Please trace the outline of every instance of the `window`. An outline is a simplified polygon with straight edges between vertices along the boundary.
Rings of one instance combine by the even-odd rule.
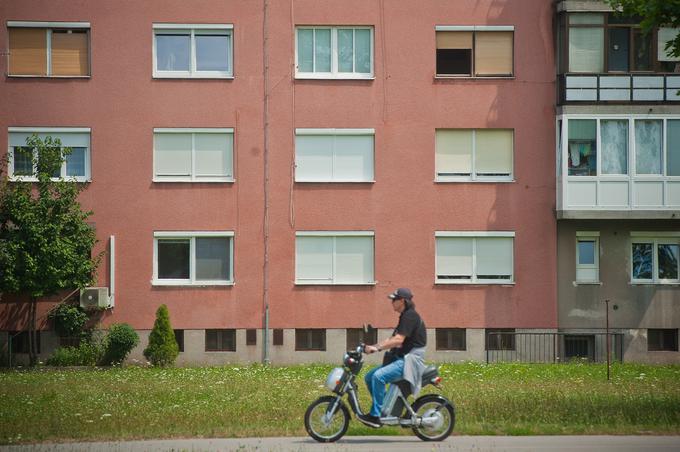
[[[182,329],[175,329],[173,330],[175,339],[178,345],[179,352],[184,352],[184,330]]]
[[[436,26],[436,76],[473,76],[477,77],[492,76],[500,76],[507,77],[513,75],[513,48],[514,26]]]
[[[233,182],[233,129],[164,129],[156,128],[154,132],[154,181],[159,182]]]
[[[283,329],[273,329],[273,345],[276,346],[282,346],[284,343]]]
[[[223,351],[236,352],[236,329],[207,329],[205,332],[205,351]]]
[[[9,337],[11,340],[12,353],[16,353],[27,354],[30,352],[29,341],[29,331],[23,331],[19,332],[15,331],[9,331]],[[41,332],[37,330],[35,335],[36,343],[36,350],[39,355],[41,352]]]
[[[374,129],[296,129],[296,163],[295,178],[296,182],[374,182]]]
[[[373,27],[328,27],[302,26],[296,28],[296,78],[327,78],[350,79],[373,79]]]
[[[569,151],[568,160],[568,176],[597,176],[597,153],[596,120],[592,119],[569,119],[568,146]]]
[[[436,340],[436,350],[441,350],[462,351],[466,350],[466,330],[463,328],[438,328],[435,330]]]
[[[436,129],[435,134],[435,156],[436,180],[440,182],[455,181],[511,181],[513,177],[513,129]]]
[[[608,118],[575,119],[569,118],[567,122],[568,132],[568,155],[566,155],[569,176],[631,175],[652,176],[680,176],[680,119],[658,118]],[[598,163],[598,141],[601,147],[601,155]]]
[[[368,331],[365,333],[363,328],[348,328],[346,331],[346,350],[353,350],[361,343],[368,344],[372,345],[377,343],[377,329],[372,327],[368,327]]]
[[[583,283],[595,283],[599,282],[599,232],[592,232],[578,231],[576,235],[576,281]]]
[[[491,328],[486,330],[485,338],[486,340],[486,350],[495,351],[505,350],[514,351],[515,349],[515,328]]]
[[[595,335],[564,335],[564,355],[567,360],[577,359],[594,361],[595,355]]]
[[[436,284],[505,284],[512,283],[514,279],[513,268],[513,250],[514,232],[459,232],[439,231],[435,233],[436,249]]]
[[[648,351],[678,351],[678,329],[648,329]]]
[[[80,77],[78,76],[90,76],[89,37],[90,23],[28,22],[8,21],[9,47],[9,64],[8,75],[13,76]]]
[[[11,127],[8,129],[9,135],[9,154],[10,158],[9,171],[10,178],[14,180],[36,181],[36,169],[34,165],[34,149],[27,147],[26,139],[35,134],[43,140],[47,137],[60,140],[62,146],[70,148],[71,152],[66,156],[58,174],[54,174],[55,178],[61,178],[74,181],[85,182],[90,180],[90,128],[45,128]]]
[[[295,329],[295,351],[326,351],[326,329]]]
[[[157,78],[229,78],[233,77],[232,24],[154,24],[153,57],[154,64],[153,75]]]
[[[152,284],[157,285],[229,285],[233,283],[233,232],[176,232],[165,231],[154,233],[154,272]]]
[[[246,329],[246,345],[249,346],[256,345],[257,343],[257,333],[256,329]]]
[[[374,233],[367,231],[307,231],[296,233],[296,284],[374,284]]]
[[[645,233],[631,232],[631,279],[633,283],[653,283],[657,284],[672,283],[680,283],[680,233]]]
[[[668,55],[665,49],[666,42],[674,38],[677,29],[664,28],[645,35],[640,28],[640,19],[625,17],[615,13],[570,13],[568,17],[568,44],[569,72],[593,73],[640,72],[673,72],[675,58]],[[653,53],[655,38],[657,42],[657,57]]]

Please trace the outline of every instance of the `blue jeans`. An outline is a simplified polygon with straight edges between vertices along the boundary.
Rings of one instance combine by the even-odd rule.
[[[404,359],[401,358],[386,366],[374,368],[365,375],[365,382],[373,399],[372,407],[370,411],[370,415],[380,417],[385,395],[385,385],[402,379],[404,367]]]

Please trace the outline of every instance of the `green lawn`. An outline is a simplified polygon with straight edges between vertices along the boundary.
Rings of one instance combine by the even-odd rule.
[[[181,437],[237,437],[305,435],[302,419],[307,405],[317,397],[328,392],[322,387],[331,366],[319,365],[284,367],[252,366],[160,369],[131,367],[121,369],[0,371],[0,444],[47,441],[127,439]],[[570,364],[548,365],[466,363],[442,365],[444,393],[456,404],[457,416],[455,434],[680,434],[680,366],[613,365],[612,382],[607,382],[605,365]],[[391,427],[373,431],[352,420],[348,435],[381,434],[411,434],[410,430]],[[367,392],[362,381],[360,388],[363,407],[368,408]]]

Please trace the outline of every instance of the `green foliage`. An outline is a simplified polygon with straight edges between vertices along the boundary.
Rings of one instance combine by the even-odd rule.
[[[80,306],[66,303],[61,303],[53,308],[47,317],[53,320],[55,330],[60,337],[81,337],[85,335],[84,329],[88,319],[87,315]]]
[[[612,7],[626,16],[638,16],[642,18],[641,23],[641,27],[646,34],[656,27],[668,27],[675,28],[680,27],[680,0],[606,0]],[[666,43],[665,49],[672,55],[676,57],[680,57],[680,33],[675,38],[675,39]]]
[[[61,347],[56,349],[51,357],[46,361],[46,365],[53,366],[95,366],[100,362],[103,356],[104,352],[102,345],[95,341],[82,341],[78,347]]]
[[[179,352],[179,348],[172,328],[170,322],[168,309],[166,305],[162,304],[157,310],[155,323],[149,337],[149,342],[148,346],[143,352],[145,357],[155,366],[163,366],[172,365],[177,357]]]
[[[0,292],[21,293],[37,298],[55,294],[61,290],[91,285],[99,259],[91,259],[91,251],[96,241],[95,231],[86,221],[92,212],[83,212],[77,198],[85,185],[53,178],[71,149],[62,147],[60,140],[49,137],[41,138],[34,134],[26,140],[27,147],[34,150],[32,159],[36,172],[37,182],[1,180],[0,185]]]
[[[107,365],[113,365],[122,363],[127,356],[139,342],[139,337],[135,330],[129,325],[125,323],[119,324],[112,324],[104,341],[104,353],[101,363]]]

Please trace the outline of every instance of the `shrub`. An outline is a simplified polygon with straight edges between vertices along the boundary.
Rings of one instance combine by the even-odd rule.
[[[119,324],[112,324],[104,341],[104,354],[102,360],[102,364],[109,365],[121,363],[139,342],[139,336],[131,326],[125,323]]]
[[[61,347],[56,349],[53,354],[46,362],[47,365],[54,366],[95,366],[102,358],[104,350],[101,344],[95,341],[91,342],[84,341],[77,347]]]
[[[49,314],[49,318],[53,320],[54,324],[54,328],[57,334],[62,337],[81,337],[88,318],[87,314],[78,306],[65,303],[61,303],[54,308]]]
[[[179,348],[172,328],[170,322],[168,310],[166,305],[162,304],[157,310],[155,323],[149,337],[149,342],[148,346],[144,351],[144,356],[155,366],[163,366],[172,365],[177,357],[179,352]]]

